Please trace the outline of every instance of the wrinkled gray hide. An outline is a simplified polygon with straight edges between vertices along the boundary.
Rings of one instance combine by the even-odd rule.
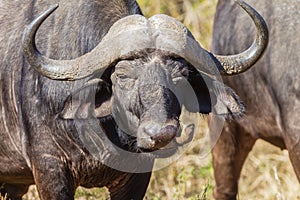
[[[222,134],[218,142],[213,151],[214,165],[216,184],[214,195],[216,199],[223,200],[228,199],[236,199],[238,179],[245,159],[257,139],[261,138],[277,146],[282,149],[286,148],[289,152],[290,158],[298,179],[300,178],[300,134],[299,130],[300,126],[300,103],[299,99],[300,89],[300,72],[299,68],[300,62],[300,1],[290,0],[274,0],[270,1],[262,0],[248,0],[247,2],[255,7],[262,15],[265,19],[270,31],[269,47],[263,58],[248,72],[233,78],[224,78],[224,82],[231,87],[238,93],[245,105],[246,109],[245,117],[237,122],[232,121],[225,126]],[[254,26],[250,25],[247,16],[231,1],[223,0],[219,0],[215,17],[213,37],[212,52],[225,55],[239,52],[248,47],[251,43],[254,37]]]

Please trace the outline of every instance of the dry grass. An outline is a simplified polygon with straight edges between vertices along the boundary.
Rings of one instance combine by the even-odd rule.
[[[141,5],[144,15],[148,17],[157,14],[161,13],[169,15],[179,20],[185,24],[191,31],[197,40],[201,43],[203,47],[208,49],[211,43],[212,27],[212,22],[215,10],[215,7],[217,0],[170,0],[166,1],[158,0],[136,0]]]
[[[244,166],[239,183],[239,190],[238,199],[243,200],[257,199],[270,200],[292,200],[300,199],[300,187],[292,167],[286,150],[283,151],[276,147],[262,140],[258,140],[254,147],[253,151],[249,155]],[[214,184],[213,171],[210,153],[205,157],[200,158],[199,153],[204,148],[200,144],[209,147],[208,143],[203,143],[203,138],[202,134],[198,134],[192,144],[191,148],[178,161],[167,168],[153,173],[150,185],[145,199],[150,200],[158,200],[163,199],[167,200],[178,199],[188,199],[192,200],[199,199],[213,199],[212,195]],[[207,134],[206,125],[205,120],[198,124],[198,130],[205,130],[203,134]]]
[[[295,174],[292,167],[286,150],[282,151],[278,148],[271,145],[261,140],[255,145],[255,150],[250,153],[243,169],[239,185],[240,193],[240,199],[257,199],[292,200],[300,200],[300,187]]]
[[[292,200],[300,199],[299,193],[300,187],[289,161],[287,151],[283,151],[263,141],[258,141],[253,150],[247,159],[243,169],[239,184],[239,200],[257,199],[272,200]],[[196,154],[192,154],[195,149],[187,152],[180,160],[168,167],[159,171],[154,172],[145,198],[147,200],[176,200],[187,199],[191,200],[202,199],[212,199],[212,190],[214,183],[210,155],[204,159],[199,159]],[[108,194],[105,189],[89,189],[79,188],[76,194],[76,200],[87,200],[108,199]],[[31,188],[24,198],[24,200],[39,200],[35,187]]]
[[[300,187],[289,160],[287,151],[282,151],[278,148],[263,141],[259,140],[256,144],[253,150],[249,155],[245,163],[239,183],[239,200],[259,199],[264,200],[300,200],[300,194],[299,196]],[[180,200],[184,199],[191,200],[200,200],[213,199],[212,194],[214,185],[213,170],[211,163],[211,157],[209,153],[205,158],[200,158],[199,154],[200,148],[199,144],[202,143],[203,137],[197,137],[187,152],[176,162],[166,168],[153,173],[150,184],[144,200]],[[100,189],[89,189],[79,188],[76,193],[75,200],[95,200],[108,198],[108,193],[104,188]],[[39,200],[35,187],[31,188],[23,200]],[[202,122],[198,128],[206,130],[205,122]]]

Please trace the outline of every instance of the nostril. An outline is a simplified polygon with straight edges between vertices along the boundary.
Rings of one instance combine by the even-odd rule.
[[[150,124],[144,127],[144,129],[145,133],[149,136],[151,140],[155,140],[157,142],[161,142],[165,141],[165,142],[169,141],[175,137],[177,133],[178,129],[174,126],[170,125],[163,127],[158,124]]]
[[[176,123],[172,124],[173,125],[167,124],[169,125],[151,122],[150,123],[144,124],[141,125],[139,130],[138,133],[138,139],[137,145],[142,148],[147,149],[158,149],[163,147],[167,145],[175,138],[179,128]]]
[[[176,134],[178,129],[174,126],[170,125],[168,126],[167,126],[162,129],[162,133],[164,134],[171,135]]]

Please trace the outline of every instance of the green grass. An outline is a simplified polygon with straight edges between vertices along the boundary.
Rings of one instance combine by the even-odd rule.
[[[75,199],[82,200],[86,200],[103,199],[108,199],[109,197],[109,196],[108,192],[106,188],[100,188],[86,189],[81,187],[76,191],[75,198]]]

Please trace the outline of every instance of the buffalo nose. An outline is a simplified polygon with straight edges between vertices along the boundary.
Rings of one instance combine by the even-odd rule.
[[[145,133],[151,137],[153,137],[158,134],[159,134],[160,129],[161,131],[161,126],[157,124],[149,124],[145,126],[144,129]]]
[[[149,124],[144,127],[144,131],[150,138],[154,143],[155,144],[155,148],[160,148],[167,145],[176,135],[178,128],[172,125],[162,126],[158,124]]]

